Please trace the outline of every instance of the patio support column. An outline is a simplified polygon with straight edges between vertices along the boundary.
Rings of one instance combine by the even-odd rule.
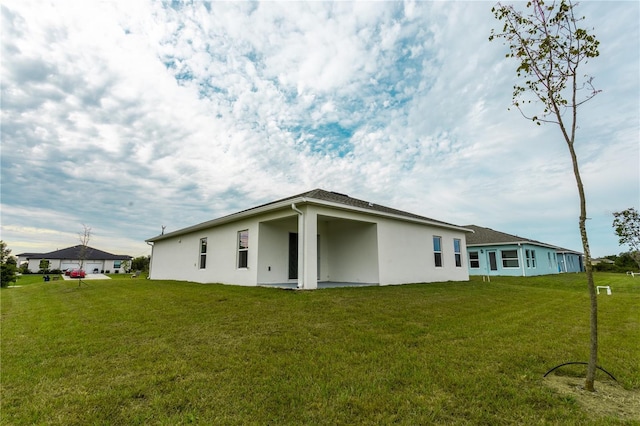
[[[292,203],[291,207],[298,215],[297,236],[298,240],[297,249],[297,286],[300,290],[305,288],[304,275],[304,251],[305,237],[304,232],[305,216],[304,212],[296,207],[295,203]]]
[[[317,213],[308,205],[303,209],[305,210],[303,228],[302,232],[298,233],[304,235],[302,260],[304,264],[303,268],[299,271],[299,275],[303,274],[304,289],[317,289],[317,272],[318,268],[317,261],[317,234],[318,230],[317,225]]]

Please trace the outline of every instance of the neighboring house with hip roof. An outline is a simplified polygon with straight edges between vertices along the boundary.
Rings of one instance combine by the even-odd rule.
[[[578,272],[583,270],[582,254],[578,252],[561,248],[556,246],[531,239],[517,236],[474,225],[468,225],[464,227],[470,229],[475,233],[467,235],[467,253],[469,264],[469,275],[478,275],[533,276],[539,275],[556,274],[562,272]]]
[[[267,285],[311,289],[331,285],[386,285],[423,282],[468,281],[465,236],[471,231],[459,226],[350,197],[343,194],[317,189],[285,198],[223,217],[151,238],[146,241],[153,245],[149,278],[180,280],[204,283],[220,283],[250,286]]]
[[[46,253],[24,253],[17,255],[19,265],[28,261],[28,269],[33,272],[40,271],[40,263],[43,259],[49,261],[48,270],[83,269],[88,273],[125,273],[125,261],[130,261],[133,257],[126,255],[117,255],[105,252],[88,246],[83,250],[84,246],[79,245]]]

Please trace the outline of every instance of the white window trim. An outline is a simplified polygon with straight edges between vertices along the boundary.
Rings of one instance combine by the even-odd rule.
[[[520,267],[520,260],[518,254],[518,250],[516,249],[512,249],[508,250],[500,250],[500,258],[502,262],[502,268],[505,269],[519,269]],[[518,264],[515,266],[505,266],[505,260],[509,261],[510,260],[516,260]],[[515,257],[511,257],[507,258],[504,257],[504,252],[515,252]]]
[[[434,256],[434,266],[437,268],[441,268],[444,266],[444,262],[442,246],[442,242],[443,240],[441,236],[434,235],[432,239],[433,248]],[[435,243],[435,241],[436,237],[439,241],[440,250],[436,250]],[[437,265],[436,258],[436,254],[439,254],[440,261],[440,265]]]
[[[480,267],[480,260],[479,251],[471,251],[468,253],[469,261],[469,268],[472,269],[479,269]],[[477,266],[472,266],[472,262],[477,262]],[[476,258],[474,259],[472,259],[472,254],[475,254]]]
[[[531,252],[531,267],[532,269],[536,269],[537,267],[537,262],[535,249],[531,249],[530,254]]]
[[[462,247],[462,243],[461,239],[455,238],[453,239],[454,243],[454,261],[455,267],[461,268],[463,266]],[[457,247],[457,252],[456,250],[456,241],[458,242]],[[459,263],[458,265],[458,260],[457,256],[459,256]]]
[[[201,269],[206,269],[207,265],[207,256],[208,242],[207,237],[204,237],[199,239],[198,258],[198,268]],[[204,257],[204,268],[202,265],[202,260]],[[203,241],[205,250],[204,252],[202,251],[203,245]]]
[[[248,269],[249,265],[248,253],[249,249],[248,241],[249,239],[249,229],[245,229],[237,232],[237,256],[236,263],[237,269]],[[245,248],[241,248],[240,245],[240,235],[244,232],[248,233],[247,234],[247,247]],[[240,253],[242,252],[246,252],[246,266],[240,266]]]

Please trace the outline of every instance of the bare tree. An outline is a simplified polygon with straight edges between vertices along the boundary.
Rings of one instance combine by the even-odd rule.
[[[597,362],[597,299],[590,256],[589,242],[586,227],[587,214],[585,193],[575,148],[578,108],[599,93],[592,85],[593,78],[578,72],[580,65],[599,55],[599,42],[583,28],[578,27],[584,17],[579,18],[574,15],[574,4],[569,0],[554,1],[547,5],[541,0],[531,0],[526,5],[530,12],[526,15],[510,5],[497,4],[492,10],[496,18],[504,23],[502,32],[491,31],[489,39],[501,38],[509,45],[510,53],[506,56],[516,59],[519,64],[515,72],[522,80],[514,85],[512,103],[524,117],[539,125],[544,122],[558,125],[569,152],[579,195],[580,213],[578,224],[583,247],[588,288],[590,295],[590,353],[585,383],[585,388],[593,392]],[[528,112],[530,108],[539,113],[532,114]]]
[[[78,234],[80,243],[81,243],[79,252],[80,268],[82,270],[84,270],[84,264],[89,252],[88,244],[90,240],[91,236],[91,228],[84,224],[83,225],[83,231]],[[82,282],[81,278],[79,280],[79,286]]]

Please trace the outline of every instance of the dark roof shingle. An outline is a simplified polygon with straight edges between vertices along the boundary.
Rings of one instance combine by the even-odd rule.
[[[537,241],[517,236],[494,230],[490,228],[481,227],[476,225],[466,225],[465,228],[471,229],[475,232],[466,236],[467,245],[482,244],[493,244],[527,242],[534,242],[539,243]]]
[[[261,211],[270,206],[276,206],[288,201],[296,202],[301,199],[307,202],[312,202],[315,200],[322,202],[328,202],[371,211],[373,213],[389,214],[412,219],[429,222],[440,226],[457,228],[463,230],[460,226],[392,208],[380,205],[350,197],[348,195],[321,189],[316,189],[284,198],[234,213],[223,217],[171,232],[167,234],[162,234],[145,241],[155,241],[200,229],[210,226],[214,226],[221,221],[230,220],[240,215],[249,214],[253,211]]]
[[[36,253],[30,254],[29,258],[52,259],[80,259],[82,252],[82,245],[76,245],[76,246],[41,254]],[[86,260],[119,260],[130,259],[133,257],[126,255],[117,255],[105,252],[104,251],[87,246],[84,258]]]
[[[578,254],[582,254],[582,253],[545,243],[535,240],[514,235],[475,225],[467,225],[463,227],[472,230],[475,232],[466,235],[467,246],[491,245],[504,244],[531,243],[532,244],[552,248],[559,252],[566,252]]]

